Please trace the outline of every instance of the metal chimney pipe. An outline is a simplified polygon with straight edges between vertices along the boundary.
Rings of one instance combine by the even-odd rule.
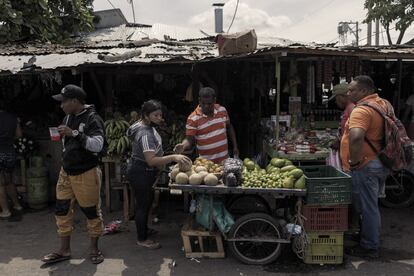
[[[211,6],[215,7],[214,11],[215,15],[215,32],[218,33],[223,33],[223,9],[224,3],[215,3]]]
[[[372,21],[369,21],[367,25],[367,46],[371,46],[372,44]]]

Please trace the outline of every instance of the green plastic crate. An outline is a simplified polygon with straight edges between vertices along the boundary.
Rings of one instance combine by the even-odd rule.
[[[307,232],[309,243],[305,250],[305,255],[304,262],[307,264],[339,264],[343,263],[343,255],[344,247],[343,236],[343,232]]]
[[[304,166],[300,168],[304,171],[307,191],[306,203],[309,205],[324,205],[347,204],[351,204],[352,184],[351,177],[347,174],[338,170],[331,166]]]

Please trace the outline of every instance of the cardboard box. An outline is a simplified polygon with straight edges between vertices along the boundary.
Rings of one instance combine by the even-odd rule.
[[[254,30],[251,30],[243,32],[227,35],[219,35],[215,38],[218,45],[219,53],[221,56],[225,55],[229,55],[245,53],[251,52],[257,49],[257,36]]]

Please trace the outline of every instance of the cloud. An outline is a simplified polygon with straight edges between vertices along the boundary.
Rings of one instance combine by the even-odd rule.
[[[237,14],[230,32],[234,32],[246,30],[253,28],[259,34],[263,34],[270,35],[274,34],[279,30],[291,24],[291,21],[289,17],[285,15],[271,16],[265,11],[257,8],[253,8],[244,3],[239,3]],[[208,33],[214,33],[214,12],[212,8],[209,8],[209,10],[205,11],[190,18],[189,23],[192,27],[197,27]],[[230,24],[233,17],[237,1],[238,0],[229,0],[224,7],[223,21],[224,23],[224,31],[226,32]]]

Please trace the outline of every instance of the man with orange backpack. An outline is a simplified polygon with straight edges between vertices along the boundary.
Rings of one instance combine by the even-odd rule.
[[[352,202],[354,209],[360,216],[361,220],[360,243],[357,247],[351,248],[347,253],[355,256],[373,258],[379,257],[381,219],[378,204],[378,196],[384,187],[386,178],[390,172],[402,169],[411,161],[411,143],[401,122],[396,118],[393,108],[389,102],[379,97],[372,79],[368,76],[356,76],[349,86],[348,93],[351,100],[356,104],[345,126],[344,134],[342,138],[340,152],[342,164],[345,171],[349,171],[352,177]]]

